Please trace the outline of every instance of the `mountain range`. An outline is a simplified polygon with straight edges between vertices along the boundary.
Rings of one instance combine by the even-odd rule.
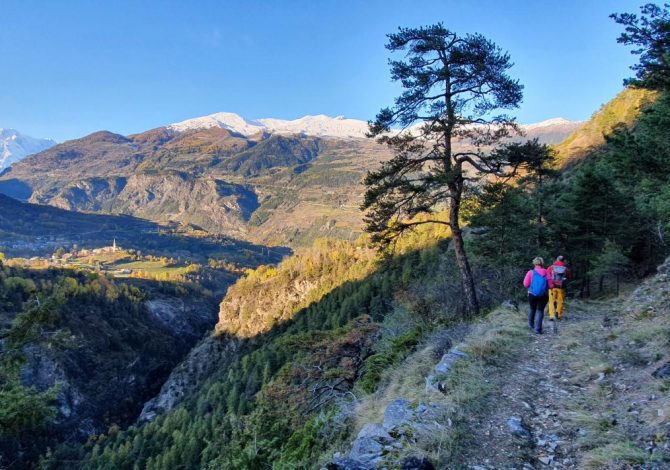
[[[330,117],[322,114],[318,115],[309,115],[293,120],[286,120],[271,118],[266,118],[255,120],[249,120],[234,113],[220,112],[209,115],[190,119],[168,125],[167,128],[180,132],[216,128],[222,128],[248,137],[257,134],[267,133],[280,134],[302,134],[311,136],[343,138],[365,138],[368,131],[368,123],[362,120],[352,119],[342,116]],[[575,130],[581,123],[572,121],[562,118],[555,118],[532,124],[521,125],[522,131],[542,137],[548,134],[561,134]],[[554,141],[555,137],[551,135],[550,140]]]
[[[43,139],[31,137],[20,133],[13,129],[6,129],[0,128],[0,171],[1,171],[28,155],[40,152],[49,148],[57,143],[50,139]]]
[[[317,237],[330,236],[349,239],[357,237],[361,229],[361,215],[358,208],[362,199],[363,187],[359,184],[367,172],[391,156],[388,148],[364,137],[367,127],[366,122],[342,117],[308,116],[290,121],[275,119],[249,120],[232,113],[218,113],[126,136],[103,131],[56,145],[16,163],[0,175],[0,192],[20,200],[77,211],[130,215],[161,223],[173,222],[266,245],[296,246],[309,244]],[[557,144],[581,125],[559,118],[523,127],[525,139],[536,138],[545,143]]]

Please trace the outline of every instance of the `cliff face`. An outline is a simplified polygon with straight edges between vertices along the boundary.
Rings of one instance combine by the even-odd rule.
[[[93,178],[70,182],[60,189],[45,192],[37,191],[30,197],[30,202],[50,205],[69,210],[127,214],[160,222],[168,222],[172,221],[196,225],[211,232],[225,232],[236,236],[245,232],[244,226],[251,214],[258,206],[257,196],[251,189],[245,186],[207,177],[199,178],[178,172],[170,172],[165,174],[143,173],[135,174],[128,177]]]
[[[96,305],[85,302],[69,302],[60,308],[58,326],[67,330],[69,334],[66,348],[53,348],[46,345],[31,345],[24,350],[26,358],[20,373],[22,384],[43,391],[56,387],[56,414],[54,434],[66,439],[80,440],[105,431],[113,424],[121,426],[128,425],[136,419],[143,403],[157,392],[172,369],[215,322],[216,312],[212,301],[196,295],[179,297],[157,293],[150,294],[146,300],[132,307],[123,302]]]
[[[145,403],[138,418],[138,422],[152,421],[160,414],[170,411],[184,399],[190,395],[209,377],[212,372],[225,367],[227,363],[239,349],[241,343],[233,337],[221,336],[210,336],[204,339],[191,350],[183,361],[171,371],[169,376],[160,389],[159,393]]]

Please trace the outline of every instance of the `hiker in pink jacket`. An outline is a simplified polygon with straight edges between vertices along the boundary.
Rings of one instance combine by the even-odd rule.
[[[528,289],[529,304],[528,321],[529,328],[538,334],[542,334],[542,325],[544,310],[548,301],[548,290],[549,280],[547,270],[543,268],[544,260],[540,257],[536,257],[533,261],[534,268],[527,273],[523,281],[524,287]]]

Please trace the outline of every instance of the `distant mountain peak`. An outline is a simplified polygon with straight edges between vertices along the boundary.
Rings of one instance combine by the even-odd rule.
[[[41,139],[28,136],[20,133],[14,129],[6,128],[0,128],[0,171],[27,156],[41,151],[47,149],[56,144],[56,142],[50,139]]]
[[[248,136],[264,131],[264,126],[258,122],[249,120],[237,114],[228,112],[219,112],[210,115],[186,120],[168,126],[169,128],[179,132],[201,129],[208,129],[216,127],[222,128]]]
[[[571,125],[580,123],[576,121],[571,121],[567,119],[561,117],[557,117],[542,121],[537,123],[527,124],[522,126],[525,130],[529,130],[536,129],[544,127]]]

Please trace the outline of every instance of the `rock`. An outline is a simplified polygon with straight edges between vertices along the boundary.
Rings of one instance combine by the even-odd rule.
[[[661,379],[670,377],[670,361],[668,361],[660,367],[653,372],[652,375],[653,377]]]
[[[437,378],[436,376],[432,374],[426,377],[426,393],[445,393],[446,389],[444,383]]]
[[[411,420],[414,413],[410,406],[410,402],[403,399],[398,399],[390,403],[387,407],[384,414],[383,427],[386,431],[390,431],[395,428],[407,423]]]
[[[394,440],[381,424],[366,423],[357,435],[357,439],[373,439],[382,444],[391,444]]]
[[[426,379],[426,392],[436,392],[445,393],[445,387],[442,380],[450,371],[454,364],[458,361],[468,356],[456,348],[453,348],[452,350],[442,356],[441,360],[434,368],[434,374],[429,375]]]
[[[531,437],[531,433],[525,426],[522,421],[520,417],[509,417],[506,423],[513,435],[527,439]]]
[[[433,464],[425,457],[409,456],[402,460],[400,467],[403,470],[434,470],[435,468]]]
[[[358,434],[357,438],[354,440],[348,461],[357,462],[362,465],[373,465],[386,453],[396,447],[397,443],[395,439],[386,431],[382,425],[370,423],[367,423]]]
[[[345,459],[337,459],[332,462],[326,466],[326,470],[370,470],[374,469],[374,465],[367,465],[357,461],[350,459],[343,458]]]
[[[349,460],[358,462],[361,464],[374,464],[379,460],[384,452],[384,446],[373,438],[367,437],[362,438],[357,438],[353,443],[351,451],[349,456]]]
[[[439,375],[444,375],[448,374],[451,369],[456,362],[468,356],[467,354],[462,352],[455,348],[443,356],[441,360],[434,368],[435,373]]]
[[[553,458],[548,456],[542,456],[538,458],[539,461],[545,465],[549,465],[552,462]]]
[[[664,263],[657,267],[657,271],[659,274],[663,274],[670,275],[670,257],[666,259]]]

